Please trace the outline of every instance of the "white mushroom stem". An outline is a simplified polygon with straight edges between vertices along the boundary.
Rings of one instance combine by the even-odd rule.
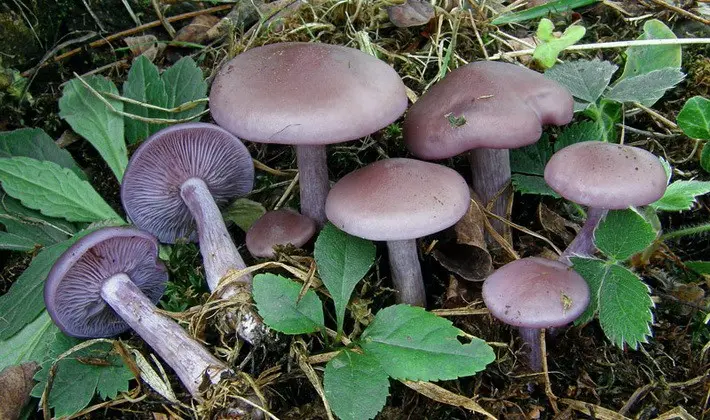
[[[474,191],[481,200],[484,206],[511,180],[511,173],[508,149],[498,149],[480,148],[469,151],[469,160],[472,172],[472,186]],[[508,195],[504,193],[499,196],[492,208],[492,213],[504,218],[507,216],[508,199]],[[491,220],[491,224],[498,233],[503,234],[505,227],[503,223],[497,220]],[[488,242],[491,242],[491,237],[487,235]]]
[[[587,213],[587,219],[578,234],[563,252],[557,260],[568,265],[572,265],[570,259],[572,256],[588,257],[592,255],[596,248],[594,242],[594,233],[600,222],[606,215],[609,210],[600,208],[590,207]]]
[[[416,243],[416,239],[409,240],[389,241],[387,243],[391,275],[396,290],[398,291],[397,298],[398,303],[404,303],[416,306],[426,307],[426,297],[420,263],[419,261]]]
[[[218,383],[221,379],[222,374],[231,372],[227,366],[213,355],[201,344],[188,335],[186,331],[170,318],[158,313],[156,307],[140,290],[126,274],[121,273],[109,277],[103,284],[101,290],[101,297],[175,372],[192,396],[198,398],[203,390],[209,385]]]
[[[246,265],[237,250],[228,232],[220,211],[216,204],[212,195],[204,181],[198,178],[190,178],[182,184],[180,193],[182,198],[196,221],[199,239],[199,246],[202,254],[208,286],[212,292],[216,289],[221,279],[225,277],[230,271],[245,269]],[[246,275],[240,278],[240,282],[251,284],[251,275]]]
[[[325,213],[325,203],[330,188],[328,176],[326,147],[323,145],[301,145],[296,147],[297,163],[299,174],[301,214],[309,217],[314,220],[320,229],[327,221],[327,217]]]

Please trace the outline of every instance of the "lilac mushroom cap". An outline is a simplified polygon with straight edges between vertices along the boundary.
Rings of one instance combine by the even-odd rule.
[[[152,235],[136,229],[121,227],[112,227],[95,231],[80,239],[61,255],[49,273],[45,284],[44,293],[45,304],[50,316],[59,328],[68,335],[80,338],[92,338],[113,336],[128,330],[129,326],[105,303],[101,295],[101,289],[105,280],[116,274],[123,273],[127,275],[151,302],[156,303],[163,294],[168,277],[165,267],[158,259],[158,242]]]
[[[290,244],[299,247],[305,244],[312,238],[316,231],[316,225],[314,221],[308,217],[290,209],[281,209],[267,212],[254,223],[247,232],[246,237],[246,246],[250,253],[255,257],[270,258],[275,255],[274,246],[280,245],[282,246]]]
[[[181,196],[181,185],[190,178],[199,178],[206,184],[217,205],[224,205],[234,198],[245,195],[253,188],[254,168],[249,152],[239,139],[221,127],[205,123],[188,123],[175,125],[155,133],[139,147],[133,155],[125,172],[121,188],[122,203],[128,216],[137,226],[154,234],[163,243],[174,243],[183,237],[195,242],[197,235],[194,218]]]

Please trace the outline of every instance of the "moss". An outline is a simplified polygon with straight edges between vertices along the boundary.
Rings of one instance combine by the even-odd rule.
[[[0,38],[2,41],[0,44],[0,55],[2,55],[4,64],[9,67],[19,67],[26,63],[27,60],[40,52],[40,46],[31,29],[21,17],[10,11],[5,13],[0,13]]]

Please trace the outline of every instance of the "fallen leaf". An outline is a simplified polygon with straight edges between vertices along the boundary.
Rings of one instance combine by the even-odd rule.
[[[30,362],[17,366],[9,366],[0,373],[0,419],[7,420],[13,420],[18,419],[24,406],[27,404],[30,398],[30,392],[34,385],[33,377],[39,368],[38,364],[34,362]]]
[[[401,28],[424,25],[434,17],[434,8],[429,2],[422,0],[407,0],[404,4],[387,7],[388,17],[394,25]]]
[[[165,49],[165,44],[158,42],[158,39],[153,35],[142,35],[144,36],[127,37],[123,39],[129,48],[134,58],[143,55],[152,62],[156,59],[159,54]]]
[[[187,42],[199,44],[208,39],[207,31],[221,21],[220,18],[213,15],[199,15],[192,20],[189,24],[181,28],[177,33],[173,41]]]
[[[578,226],[562,217],[548,208],[544,203],[540,203],[538,207],[538,218],[544,230],[553,234],[562,239],[565,244],[569,244],[574,239],[576,232],[569,231],[571,229],[575,231],[579,230]]]

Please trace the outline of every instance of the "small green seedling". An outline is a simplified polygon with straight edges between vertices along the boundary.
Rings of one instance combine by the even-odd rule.
[[[539,23],[536,35],[540,43],[535,49],[533,57],[543,68],[548,69],[554,66],[559,55],[564,49],[573,45],[583,38],[586,32],[585,28],[579,25],[572,25],[567,28],[562,35],[558,37],[553,33],[554,29],[554,24],[550,19],[542,18]]]

